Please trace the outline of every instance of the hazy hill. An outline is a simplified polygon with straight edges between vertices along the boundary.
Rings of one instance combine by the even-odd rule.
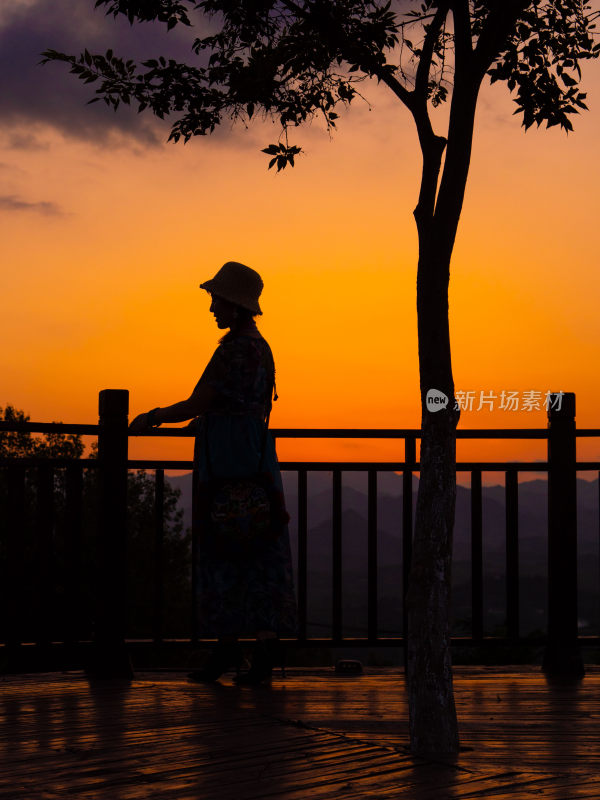
[[[547,487],[544,479],[519,483],[519,542],[521,610],[521,629],[526,632],[545,628],[547,556]],[[366,623],[367,510],[367,475],[363,472],[344,472],[342,486],[342,501],[344,621],[348,626],[347,633],[362,631]],[[402,475],[381,472],[378,476],[378,538],[380,615],[382,627],[400,630],[402,586]],[[308,476],[308,524],[309,618],[315,622],[313,633],[330,624],[332,552],[331,534],[332,506],[331,472],[313,472]],[[505,502],[503,485],[483,486],[483,542],[485,622],[488,631],[503,626],[505,613]],[[578,480],[578,538],[580,573],[580,606],[581,627],[587,632],[598,632],[598,481]],[[453,581],[453,606],[457,629],[467,629],[470,613],[470,489],[458,485],[455,525]],[[297,547],[297,478],[295,473],[283,473],[284,485],[288,509],[292,516],[290,534],[293,553]],[[168,480],[183,491],[181,501],[187,525],[191,523],[191,478],[189,474]],[[413,505],[419,480],[413,476]]]

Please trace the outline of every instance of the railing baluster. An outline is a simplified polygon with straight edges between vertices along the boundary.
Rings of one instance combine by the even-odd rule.
[[[307,533],[308,529],[307,520],[307,470],[299,468],[298,473],[298,589],[298,635],[300,640],[305,640],[307,635]]]
[[[471,596],[472,618],[472,638],[474,642],[479,643],[483,640],[483,558],[482,535],[482,475],[481,470],[471,470]]]
[[[518,530],[518,471],[512,469],[505,472],[505,505],[506,527],[506,604],[507,636],[512,641],[516,641],[519,636],[519,553]]]
[[[335,641],[340,641],[342,637],[342,533],[341,516],[342,510],[341,499],[341,470],[335,469],[333,473],[333,524],[332,537],[333,559],[333,577],[332,584],[333,594],[332,603],[333,607],[332,622],[332,636]]]
[[[164,469],[156,469],[155,474],[154,509],[154,579],[153,638],[155,643],[161,643],[163,636],[163,623],[164,615],[163,611],[164,595],[164,559],[163,555],[164,547],[164,492],[165,486]]]
[[[416,464],[416,440],[414,436],[406,436],[405,441],[405,461],[406,467],[403,472],[403,496],[402,519],[402,541],[403,563],[403,638],[406,643],[408,627],[408,617],[406,601],[409,580],[412,551],[413,523],[413,489],[412,485],[413,473],[412,467]]]
[[[2,637],[10,651],[19,646],[22,642],[24,613],[24,546],[23,537],[25,526],[25,487],[26,471],[23,466],[14,464],[7,467],[7,492],[6,541],[6,559],[3,566],[2,584],[3,633]]]
[[[81,465],[74,463],[66,467],[65,552],[65,614],[66,620],[65,643],[71,645],[78,641],[80,635],[81,615],[81,550],[83,495],[83,470]]]
[[[191,626],[191,644],[196,645],[199,640],[200,624],[198,603],[200,558],[199,551],[200,524],[199,517],[199,471],[198,467],[201,449],[199,436],[196,436],[194,446],[192,481],[192,543],[191,547],[192,573],[191,587],[192,591]]]
[[[370,643],[374,643],[377,639],[378,633],[378,570],[377,547],[377,472],[371,469],[368,473],[367,501],[368,505],[368,611],[368,638]]]
[[[52,640],[52,630],[55,622],[53,618],[54,604],[53,582],[54,572],[54,549],[53,542],[54,520],[54,494],[53,490],[54,474],[50,465],[42,463],[36,470],[36,489],[34,541],[35,565],[35,634],[36,644],[40,647],[47,647]]]

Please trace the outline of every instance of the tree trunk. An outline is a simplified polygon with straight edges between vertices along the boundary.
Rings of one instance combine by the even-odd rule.
[[[421,249],[417,287],[417,299],[422,408],[422,429],[419,484],[412,558],[408,593],[407,672],[408,682],[411,752],[421,756],[453,756],[459,749],[458,727],[453,695],[449,632],[452,544],[456,491],[456,430],[459,414],[454,408],[454,388],[451,364],[448,315],[449,252],[433,246],[430,239]],[[427,398],[430,390],[435,390],[439,401],[428,406]]]
[[[408,636],[407,659],[411,752],[423,756],[445,756],[457,754],[459,746],[457,719],[453,694],[449,633],[449,618],[452,540],[456,491],[455,468],[455,431],[458,413],[438,411],[437,416],[427,412],[423,415],[421,449],[421,466],[408,597]]]
[[[453,694],[449,629],[452,547],[456,494],[456,428],[460,414],[455,408],[448,315],[448,292],[451,258],[463,201],[469,167],[476,103],[479,83],[460,73],[458,55],[444,166],[437,196],[436,191],[444,140],[431,135],[427,126],[415,115],[420,134],[423,156],[421,192],[415,214],[419,237],[419,260],[417,280],[417,304],[421,405],[422,409],[420,474],[410,575],[407,596],[408,625],[407,638],[407,666],[411,750],[416,756],[454,756],[459,750],[458,726]],[[429,392],[434,393],[434,401],[428,405]],[[445,404],[438,402],[445,397]]]

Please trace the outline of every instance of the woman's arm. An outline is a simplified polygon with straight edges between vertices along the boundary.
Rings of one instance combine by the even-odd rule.
[[[211,406],[215,393],[213,387],[200,380],[192,393],[188,399],[166,407],[155,409],[153,413],[152,424],[159,424],[173,422],[181,422],[198,416],[204,413]]]
[[[205,413],[213,403],[216,392],[214,388],[205,381],[200,380],[188,399],[168,406],[154,409],[150,412],[138,415],[129,426],[130,433],[141,433],[163,423],[185,421]]]

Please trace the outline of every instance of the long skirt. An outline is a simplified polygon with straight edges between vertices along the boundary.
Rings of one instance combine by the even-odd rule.
[[[288,528],[286,527],[277,540],[261,549],[260,555],[241,560],[230,560],[203,552],[201,548],[196,548],[197,556],[194,566],[196,579],[196,599],[198,614],[198,635],[202,638],[225,636],[254,636],[261,630],[273,631],[280,635],[295,635],[297,628],[297,611]],[[252,474],[258,471],[261,458],[261,448],[264,441],[264,453],[260,470],[270,473],[277,487],[282,491],[282,482],[273,439],[270,433],[264,438],[264,422],[257,417],[246,415],[209,414],[200,421],[194,456],[197,478],[201,483],[212,477],[231,477]]]

